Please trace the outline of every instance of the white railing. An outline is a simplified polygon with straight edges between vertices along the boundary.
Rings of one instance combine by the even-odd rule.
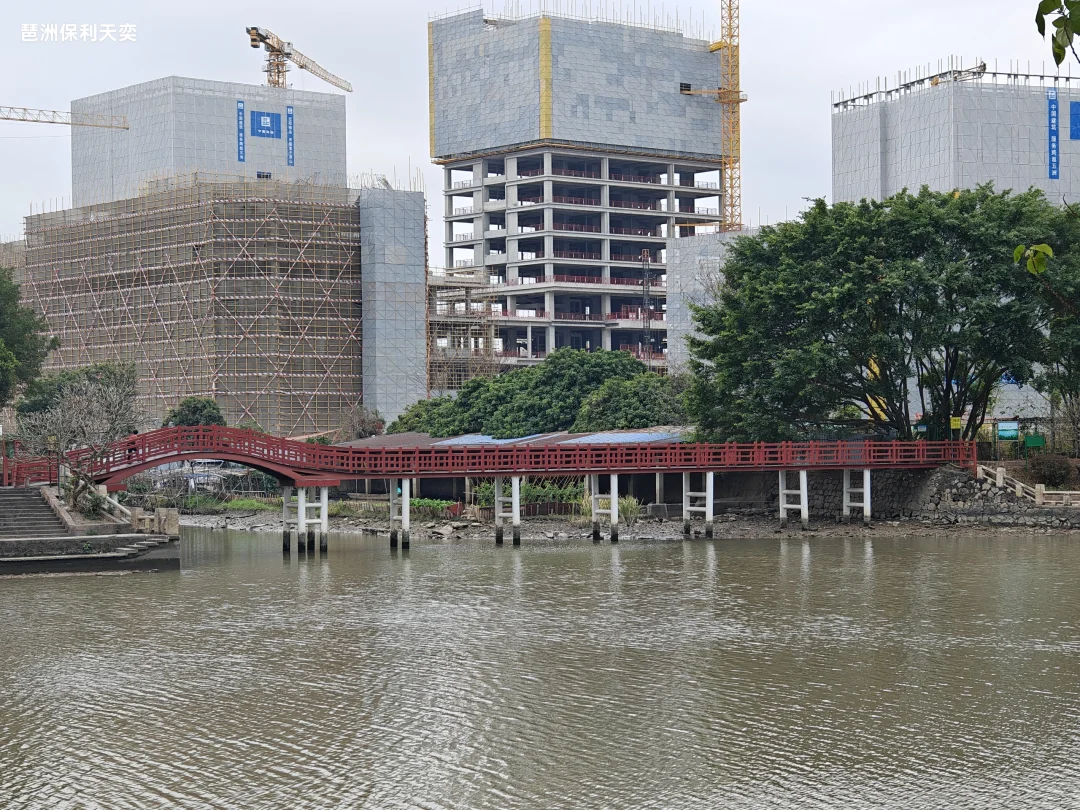
[[[1004,467],[991,468],[979,463],[977,477],[993,481],[998,487],[1005,488],[1015,493],[1017,497],[1029,499],[1039,506],[1080,506],[1080,491],[1062,491],[1046,490],[1044,485],[1038,484],[1033,486],[1007,475]]]

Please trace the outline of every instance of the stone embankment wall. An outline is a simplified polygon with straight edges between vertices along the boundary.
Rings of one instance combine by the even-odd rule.
[[[872,475],[872,515],[875,520],[912,520],[943,524],[981,524],[1067,528],[1080,528],[1080,508],[1044,507],[1017,496],[1010,490],[995,486],[993,482],[976,480],[968,473],[952,468],[942,468],[934,470],[895,471],[875,471]],[[715,488],[718,509],[729,508],[776,514],[778,501],[778,475],[774,473],[730,473],[717,476]],[[813,519],[836,519],[841,515],[843,502],[842,473],[838,471],[812,472],[808,476],[808,491],[810,512]],[[790,474],[788,487],[795,488],[795,474]],[[852,518],[861,519],[861,510],[855,509]],[[861,486],[861,472],[856,476]]]

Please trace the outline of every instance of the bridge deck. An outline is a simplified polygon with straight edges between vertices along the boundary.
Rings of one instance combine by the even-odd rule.
[[[233,428],[211,427],[179,427],[151,431],[117,443],[94,468],[95,479],[113,489],[123,488],[123,480],[137,472],[172,462],[198,458],[233,461],[266,471],[292,486],[327,486],[353,479],[401,477],[418,478],[471,476],[703,471],[758,471],[788,469],[906,469],[929,468],[951,463],[971,468],[976,462],[975,443],[962,441],[806,442],[705,444],[701,443],[647,443],[638,445],[444,446],[373,448],[322,446]],[[55,463],[44,459],[16,460],[5,457],[1,484],[10,485],[55,481]]]

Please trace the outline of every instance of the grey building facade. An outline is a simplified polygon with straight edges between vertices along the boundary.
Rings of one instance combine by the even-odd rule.
[[[72,112],[127,117],[129,129],[72,127],[72,205],[79,207],[133,197],[145,192],[148,183],[200,172],[217,181],[269,179],[291,183],[344,186],[347,180],[345,100],[343,95],[171,76],[72,101]]]
[[[952,71],[900,84],[896,89],[838,100],[832,106],[832,194],[834,202],[886,198],[906,188],[915,193],[925,184],[935,191],[947,191],[992,182],[997,190],[1024,191],[1032,187],[1040,189],[1054,202],[1080,197],[1080,80],[1069,81],[1064,77]]]

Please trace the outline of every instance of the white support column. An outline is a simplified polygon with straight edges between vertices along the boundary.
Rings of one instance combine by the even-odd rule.
[[[392,549],[397,548],[398,544],[398,527],[400,516],[400,503],[397,493],[398,478],[391,478],[388,485],[389,495],[390,533],[390,545]]]
[[[705,536],[712,539],[713,533],[714,511],[714,471],[708,471],[704,473],[705,479],[705,519],[706,523]]]
[[[690,526],[691,508],[690,491],[691,473],[687,472],[683,472],[682,477],[682,510],[683,532],[685,536],[690,536],[691,530]]]
[[[612,543],[618,542],[619,537],[618,514],[618,473],[610,473],[610,508],[609,512],[610,520],[610,538]]]
[[[307,487],[297,487],[297,522],[298,544],[302,545],[306,536],[307,526]]]
[[[283,484],[282,489],[282,532],[283,552],[289,552],[291,547],[290,522],[290,505],[293,495],[293,488]]]
[[[323,486],[318,489],[320,489],[320,550],[326,551],[328,544],[329,518],[328,510],[329,504],[329,487]]]
[[[503,513],[502,509],[504,486],[504,478],[501,476],[495,476],[494,513],[496,544],[502,546],[504,533],[503,524]]]
[[[852,499],[851,478],[851,470],[846,468],[842,472],[842,488],[843,494],[841,519],[843,523],[850,523],[851,509],[853,505]]]
[[[512,541],[515,546],[520,545],[521,541],[520,530],[521,522],[520,491],[521,476],[512,476]]]
[[[997,487],[1003,488],[1005,485],[1005,479],[1006,471],[1004,467],[997,467],[996,470],[996,478],[995,483]]]
[[[410,547],[410,487],[411,481],[407,478],[401,478],[401,485],[402,490],[401,503],[402,541],[402,549],[407,551]]]
[[[799,471],[800,501],[801,523],[804,530],[809,528],[808,490],[808,475],[807,470],[803,469]]]
[[[864,468],[863,473],[863,513],[864,523],[869,526],[872,519],[871,479],[871,468]]]
[[[864,523],[869,525],[871,518],[871,501],[870,480],[871,470],[865,467],[862,471],[862,480],[861,485],[854,485],[852,481],[852,469],[843,469],[843,502],[841,520],[845,523],[850,522],[852,508],[862,508]]]
[[[599,542],[600,538],[600,534],[599,523],[601,511],[600,507],[599,484],[599,475],[588,475],[588,485],[590,494],[591,508],[592,532],[592,538],[594,542]]]
[[[660,504],[665,504],[664,485],[664,473],[658,471],[655,475],[655,503]]]

